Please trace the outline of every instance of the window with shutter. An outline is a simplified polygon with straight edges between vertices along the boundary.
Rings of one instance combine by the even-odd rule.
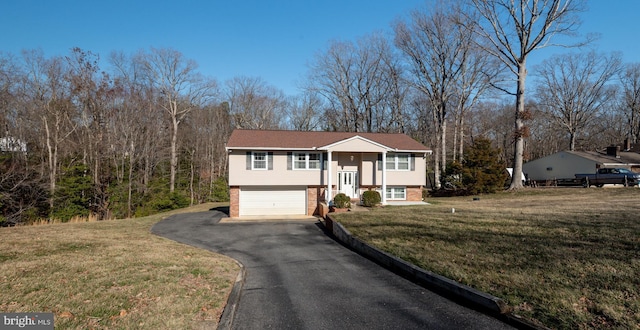
[[[386,166],[387,170],[407,171],[411,170],[415,170],[415,165],[416,164],[412,163],[412,158],[410,154],[399,153],[397,154],[387,154],[386,159]]]
[[[254,170],[265,170],[267,169],[268,159],[268,154],[265,152],[253,152],[252,155],[252,164],[251,169]]]
[[[320,153],[293,153],[292,157],[293,161],[293,169],[296,170],[318,169],[322,168],[320,167],[321,161],[321,157]]]

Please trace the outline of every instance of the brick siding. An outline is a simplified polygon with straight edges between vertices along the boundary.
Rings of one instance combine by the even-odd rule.
[[[422,187],[420,186],[407,186],[406,189],[406,195],[407,193],[406,200],[409,201],[422,201]]]
[[[307,187],[307,215],[313,215],[317,213],[318,205],[318,192],[319,188],[313,187]]]
[[[231,186],[230,189],[230,203],[229,216],[233,218],[239,217],[239,194],[240,190],[238,186]]]

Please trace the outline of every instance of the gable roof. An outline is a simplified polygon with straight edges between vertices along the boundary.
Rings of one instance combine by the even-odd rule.
[[[227,144],[227,149],[267,149],[312,150],[317,149],[322,150],[326,147],[342,141],[358,137],[368,140],[397,151],[410,151],[431,153],[430,149],[406,135],[398,133],[378,133],[344,132],[304,131],[268,130],[249,130],[237,129],[232,132]]]
[[[597,163],[607,166],[613,166],[618,165],[622,166],[627,165],[636,165],[640,164],[640,154],[633,152],[619,152],[619,157],[609,155],[602,153],[590,151],[564,151],[567,153],[571,154],[587,159],[589,159]]]

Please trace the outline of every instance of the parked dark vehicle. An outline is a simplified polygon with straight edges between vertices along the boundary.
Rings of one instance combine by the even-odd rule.
[[[605,184],[622,184],[625,186],[632,186],[640,184],[640,173],[635,173],[629,170],[622,168],[601,168],[594,174],[575,174],[576,179],[580,179],[584,187],[589,187],[593,185],[601,187]]]

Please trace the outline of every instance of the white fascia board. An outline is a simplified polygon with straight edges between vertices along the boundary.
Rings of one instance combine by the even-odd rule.
[[[433,153],[432,150],[401,150],[393,149],[395,150],[391,150],[391,151],[399,153],[418,153],[431,154]]]
[[[640,166],[640,164],[636,163],[602,163],[602,165],[606,167],[623,166]]]
[[[227,151],[234,150],[254,150],[275,151],[281,151],[285,150],[292,151],[313,151],[318,149],[316,148],[290,148],[268,147],[227,147],[225,148]]]
[[[389,147],[368,139],[362,137],[358,135],[352,137],[332,143],[328,145],[319,147],[316,149],[323,150],[327,150],[338,145],[349,142],[356,139],[362,140],[364,141],[372,144],[388,151],[393,151],[397,150]]]

